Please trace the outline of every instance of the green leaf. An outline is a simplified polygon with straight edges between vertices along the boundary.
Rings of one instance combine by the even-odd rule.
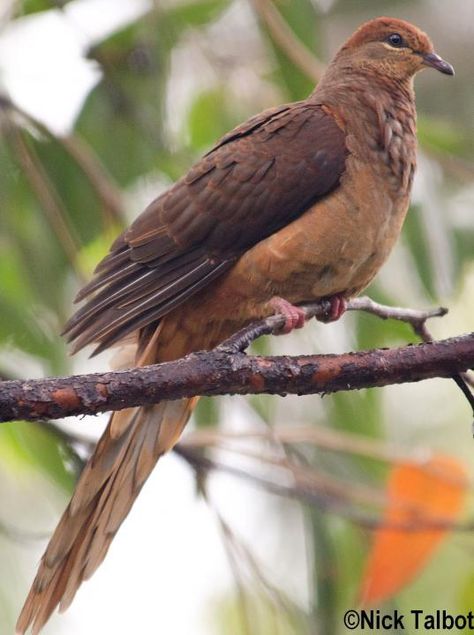
[[[378,317],[360,312],[355,321],[356,326],[357,344],[357,349],[368,349],[405,344],[412,342],[418,342],[419,340],[414,334],[412,328],[405,323],[395,320],[382,320]],[[370,295],[374,299],[374,294]]]
[[[72,491],[76,478],[74,472],[71,468],[73,457],[71,452],[65,444],[58,440],[57,436],[40,425],[27,422],[17,421],[4,424],[0,427],[0,461],[14,471],[22,472],[39,469],[51,478],[55,483],[68,492]]]
[[[114,241],[119,234],[121,228],[117,227],[112,227],[109,232],[104,232],[97,235],[94,240],[92,240],[82,248],[78,256],[78,260],[83,271],[88,272],[89,276],[91,276],[96,266],[107,254],[113,241]]]
[[[416,265],[417,272],[421,281],[430,297],[434,300],[436,299],[436,294],[434,286],[433,273],[431,267],[428,248],[426,242],[426,235],[423,227],[420,221],[420,216],[417,206],[411,206],[406,218],[404,226],[404,237],[408,244],[412,256]]]
[[[457,610],[461,613],[468,614],[472,609],[472,599],[474,596],[474,572],[469,571],[461,583],[461,587],[458,594],[457,599]]]
[[[287,635],[301,635],[306,632],[306,617],[300,609],[285,598],[285,605],[276,598],[271,602],[271,595],[265,596],[256,589],[250,588],[245,591],[245,610],[240,595],[224,597],[214,606],[215,633],[224,633],[228,635],[273,635],[280,633]]]
[[[417,126],[418,138],[421,146],[423,146],[427,149],[442,154],[451,154],[470,158],[472,153],[472,145],[471,140],[465,131],[455,125],[452,121],[448,121],[444,119],[438,119],[430,118],[425,115],[418,118]]]
[[[383,420],[382,412],[381,391],[377,389],[365,389],[355,392],[356,391],[340,392],[330,396],[330,401],[331,419],[334,425],[339,428],[360,434],[372,437],[377,437],[380,432],[380,428]]]
[[[197,427],[203,427],[215,425],[222,423],[220,419],[220,403],[218,398],[201,397],[194,413],[194,417]]]
[[[25,275],[24,260],[12,244],[6,243],[4,247],[0,252],[0,279],[2,283],[0,298],[0,344],[19,349],[28,354],[53,362],[49,370],[59,372],[64,369],[64,349],[63,345],[56,336],[55,327],[59,331],[58,324],[53,318],[53,313],[46,302],[40,310],[40,303],[32,286]],[[22,376],[21,370],[16,375]]]
[[[56,8],[59,6],[64,6],[68,0],[22,0],[20,4],[20,10],[17,12],[26,15],[40,12]]]
[[[319,20],[312,2],[308,0],[293,0],[289,2],[278,3],[277,7],[284,19],[292,29],[296,37],[311,51],[317,53],[322,37]],[[278,65],[278,69],[274,76],[275,81],[281,83],[290,98],[296,100],[305,98],[314,88],[314,81],[310,78],[296,65],[290,60],[286,54],[273,39],[270,33],[263,27],[271,43]]]
[[[311,507],[307,511],[310,533],[308,537],[312,540],[314,557],[312,567],[313,586],[315,594],[312,605],[312,611],[311,622],[318,626],[318,632],[322,632],[326,635],[335,635],[337,631],[337,594],[340,577],[340,573],[337,565],[336,554],[337,545],[331,530],[332,519],[315,507]]]
[[[201,26],[206,25],[216,19],[219,15],[229,4],[229,0],[205,0],[203,1],[195,1],[183,3],[179,3],[166,11],[167,15],[167,19],[174,23],[175,27],[182,28],[192,26]]]
[[[216,89],[199,94],[195,99],[192,105],[188,116],[187,129],[189,140],[192,148],[198,151],[202,151],[210,147],[225,133],[236,124],[225,105],[226,103],[226,94],[224,89]]]

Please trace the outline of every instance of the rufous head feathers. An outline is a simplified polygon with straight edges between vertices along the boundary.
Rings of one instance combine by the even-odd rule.
[[[426,34],[415,26],[407,22],[396,18],[381,17],[372,20],[361,25],[342,47],[336,56],[336,60],[350,62],[355,69],[363,70],[399,80],[409,79],[417,72],[429,66],[445,74],[454,75],[454,68],[435,53],[431,40]]]

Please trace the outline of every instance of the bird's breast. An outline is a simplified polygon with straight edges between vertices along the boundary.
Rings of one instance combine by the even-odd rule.
[[[370,121],[358,119],[355,127],[346,131],[346,144],[349,151],[345,170],[338,187],[294,221],[260,242],[243,254],[230,272],[208,292],[214,315],[225,312],[230,305],[234,315],[255,317],[262,313],[261,309],[272,296],[281,296],[293,303],[301,303],[336,294],[356,295],[368,285],[387,258],[399,235],[407,210],[414,171],[416,146],[414,120],[408,110],[403,121],[391,114],[388,109],[379,112],[371,111]]]
[[[408,207],[408,193],[403,196],[392,196],[390,188],[384,186],[370,164],[351,155],[347,162],[347,168],[340,185],[334,192],[316,204],[299,218],[252,248],[242,256],[231,271],[217,286],[212,297],[222,299],[221,306],[227,306],[226,298],[233,297],[235,310],[248,313],[277,294],[296,304],[339,293],[350,296],[358,293],[367,286],[386,259],[398,236]]]
[[[385,189],[393,199],[403,197],[410,193],[416,167],[416,152],[417,148],[416,131],[416,113],[413,100],[399,102],[385,95],[376,96],[369,92],[359,96],[363,107],[355,110],[361,115],[349,119],[346,138],[351,154],[358,159],[360,163],[367,163],[375,173],[379,187]]]

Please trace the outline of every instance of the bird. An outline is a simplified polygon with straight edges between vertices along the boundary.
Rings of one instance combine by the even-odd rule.
[[[328,300],[327,321],[341,318],[348,300],[366,288],[387,258],[398,237],[407,212],[416,164],[416,114],[413,81],[415,74],[428,67],[453,76],[454,68],[435,53],[430,37],[413,25],[400,19],[380,16],[361,25],[337,52],[309,98],[267,109],[229,132],[178,181],[154,200],[113,243],[108,254],[98,265],[91,281],[78,293],[77,300],[84,302],[66,325],[64,333],[76,350],[95,343],[94,354],[125,342],[133,347],[135,367],[174,360],[196,351],[210,349],[250,322],[280,312],[284,317],[283,333],[304,326],[304,303]],[[193,397],[115,412],[80,477],[72,497],[46,549],[17,623],[17,635],[38,634],[57,606],[62,612],[69,606],[82,582],[91,576],[103,560],[114,537],[159,458],[176,444],[198,400]]]

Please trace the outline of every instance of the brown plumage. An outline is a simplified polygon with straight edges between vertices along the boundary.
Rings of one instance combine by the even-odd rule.
[[[288,314],[288,327],[301,326],[297,309],[288,306],[324,298],[333,298],[336,319],[343,309],[343,301],[364,289],[384,262],[398,236],[407,210],[416,161],[415,105],[412,80],[415,73],[428,65],[450,75],[453,69],[434,53],[430,39],[413,25],[391,18],[379,18],[364,25],[341,47],[318,86],[307,100],[270,109],[243,124],[228,134],[174,186],[154,201],[114,243],[108,256],[98,265],[94,279],[77,296],[86,302],[67,324],[65,332],[77,349],[94,342],[99,351],[134,335],[136,342],[136,365],[172,360],[190,352],[211,347],[248,322],[283,308]],[[89,578],[103,559],[114,536],[159,457],[176,443],[197,400],[183,400],[115,413],[79,481],[77,488],[48,546],[17,624],[17,632],[23,634],[30,627],[37,634],[58,604],[65,610],[83,580]]]

